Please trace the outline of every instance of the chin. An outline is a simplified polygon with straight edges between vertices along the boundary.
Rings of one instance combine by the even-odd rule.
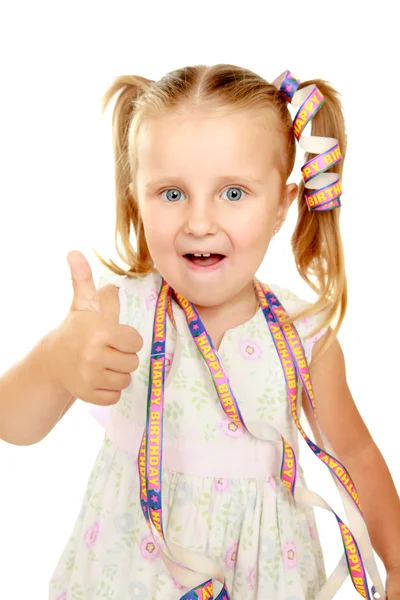
[[[183,275],[179,273],[178,268],[173,271],[170,266],[164,270],[162,267],[157,267],[160,274],[169,284],[175,291],[183,296],[193,304],[201,306],[214,306],[220,302],[219,298],[222,296],[221,291],[217,292],[213,292],[209,285],[202,285],[200,282],[198,285],[194,286],[192,281],[188,280]]]
[[[201,307],[205,308],[210,307],[215,307],[225,304],[229,298],[229,291],[225,285],[220,285],[215,289],[209,285],[199,285],[194,288],[193,284],[191,285],[184,285],[174,288],[179,293],[180,293],[188,300],[197,307]]]
[[[224,301],[220,294],[211,295],[210,293],[206,291],[202,293],[201,291],[197,290],[193,293],[183,294],[185,298],[193,304],[198,307],[214,307],[219,305],[223,303]]]

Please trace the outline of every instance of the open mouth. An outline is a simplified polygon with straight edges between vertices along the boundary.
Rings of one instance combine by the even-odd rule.
[[[225,258],[225,256],[220,254],[211,253],[197,254],[193,254],[189,253],[184,255],[184,258],[194,264],[201,267],[210,267],[215,265]]]

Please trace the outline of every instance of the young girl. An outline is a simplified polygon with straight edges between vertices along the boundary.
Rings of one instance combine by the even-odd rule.
[[[116,368],[109,365],[110,382],[98,381],[97,389],[105,394],[97,404],[112,404],[105,426],[105,438],[89,480],[80,514],[50,583],[50,600],[104,599],[127,600],[195,598],[297,600],[332,599],[348,575],[355,587],[354,597],[386,597],[375,562],[371,542],[387,569],[386,598],[400,598],[400,512],[398,498],[388,469],[356,409],[346,383],[344,359],[336,335],[346,313],[347,289],[339,224],[342,167],[346,144],[343,118],[337,92],[323,80],[301,83],[287,71],[271,84],[254,73],[231,65],[183,67],[154,82],[138,76],[120,76],[105,95],[104,108],[118,91],[113,117],[117,206],[116,231],[123,245],[118,254],[131,267],[125,272],[112,263],[101,280],[101,289],[96,293],[87,261],[73,252],[68,256],[75,290],[75,310],[86,310],[89,302],[100,302],[103,311],[140,333],[139,364],[124,370],[131,373],[130,383],[117,387]],[[319,295],[316,304],[303,301],[286,288],[260,282],[255,276],[273,236],[283,225],[291,203],[298,197],[298,219],[291,243],[299,273]],[[328,467],[343,501],[344,514],[336,514],[319,495],[308,489],[298,458],[301,443]],[[327,578],[313,510],[314,505],[331,512],[343,543],[344,553],[332,575]],[[294,167],[296,138],[307,154],[300,185],[286,183]],[[303,407],[316,441],[309,439],[300,421]],[[135,354],[120,337],[113,349]],[[130,232],[133,224],[138,250],[131,247]],[[299,108],[293,123],[287,102]],[[310,119],[313,137],[301,135]],[[65,389],[76,395],[64,374]],[[333,330],[328,326],[336,315],[339,321]]]

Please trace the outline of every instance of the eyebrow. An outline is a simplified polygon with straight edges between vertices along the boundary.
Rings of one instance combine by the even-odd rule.
[[[263,180],[253,178],[248,176],[235,174],[237,175],[227,175],[221,176],[216,180],[222,183],[232,181],[241,181],[259,185],[263,184]],[[169,183],[173,180],[178,182],[178,181],[183,183],[183,179],[179,177],[173,176],[162,176],[148,181],[146,184],[146,188],[152,187],[157,185],[161,185],[164,183]]]

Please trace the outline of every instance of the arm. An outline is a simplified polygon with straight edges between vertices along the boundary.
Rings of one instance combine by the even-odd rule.
[[[18,445],[30,445],[38,442],[50,431],[61,417],[63,410],[75,400],[71,394],[50,378],[47,366],[52,337],[52,332],[48,332],[25,357],[15,364],[0,377],[0,438],[7,442]]]
[[[393,480],[383,457],[371,436],[355,404],[347,383],[344,356],[337,338],[324,354],[317,361],[311,361],[310,372],[314,392],[318,422],[323,432],[340,460],[348,470],[358,491],[365,521],[375,550],[382,560],[387,571],[400,565],[400,501]],[[313,413],[303,389],[303,408],[318,445],[323,448],[323,443],[317,430]],[[313,352],[318,354],[326,335],[315,344]]]
[[[47,435],[72,405],[76,399],[56,381],[52,377],[51,361],[54,354],[52,347],[54,330],[44,336],[25,357],[14,365],[0,377],[0,439],[16,445],[29,445],[37,443]],[[103,314],[118,323],[119,311],[118,288],[112,285],[107,285],[98,291]]]

